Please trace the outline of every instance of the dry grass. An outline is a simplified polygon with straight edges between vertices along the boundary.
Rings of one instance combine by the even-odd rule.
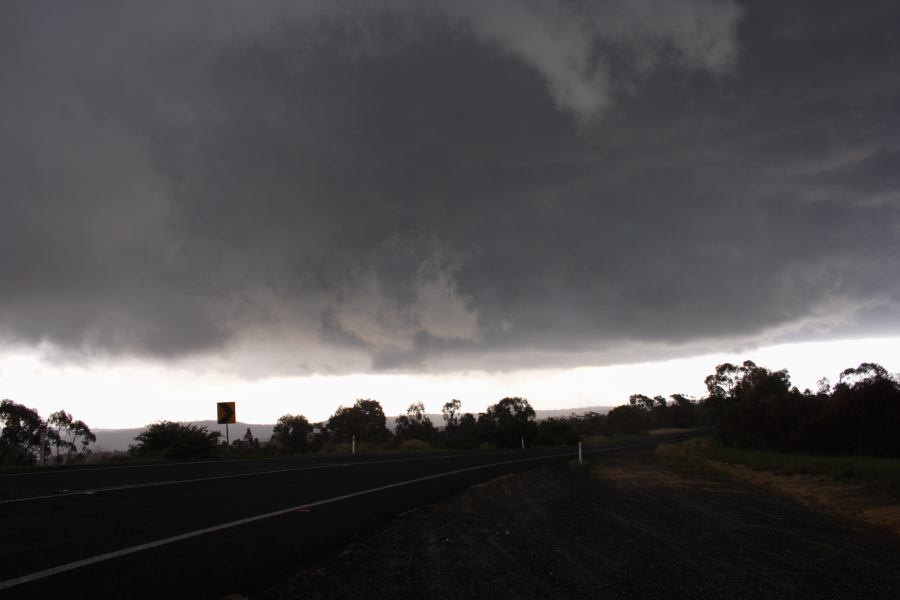
[[[682,443],[660,446],[657,452],[659,458],[668,464],[769,489],[799,501],[805,505],[824,509],[830,512],[900,534],[900,461],[890,458],[809,456],[805,455],[743,450],[724,447],[709,439],[698,439]]]

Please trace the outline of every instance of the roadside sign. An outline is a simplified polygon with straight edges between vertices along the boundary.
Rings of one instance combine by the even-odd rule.
[[[232,424],[236,423],[236,413],[235,402],[219,402],[217,405],[217,420],[218,424]]]

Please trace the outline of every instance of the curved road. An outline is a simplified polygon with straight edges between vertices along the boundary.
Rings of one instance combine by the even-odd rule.
[[[7,598],[56,597],[77,598],[215,598],[239,591],[258,589],[271,579],[291,573],[303,558],[340,543],[350,535],[377,525],[392,515],[500,475],[577,456],[575,448],[404,455],[311,456],[264,459],[69,468],[0,473],[0,596]],[[680,434],[585,448],[585,454],[613,452],[686,437]]]

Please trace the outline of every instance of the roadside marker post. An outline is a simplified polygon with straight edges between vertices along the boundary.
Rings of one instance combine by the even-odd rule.
[[[351,445],[351,453],[355,455],[356,443],[356,436],[354,435],[352,436]]]
[[[236,402],[219,402],[217,405],[217,424],[225,424],[226,434],[226,445],[230,445],[229,431],[228,424],[232,424],[236,423]]]
[[[525,449],[524,435],[520,437],[521,444],[521,448],[524,449]]]
[[[579,465],[583,464],[582,453],[582,442],[578,442],[578,455]]]

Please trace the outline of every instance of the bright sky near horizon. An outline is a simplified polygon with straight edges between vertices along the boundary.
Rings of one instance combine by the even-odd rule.
[[[749,359],[773,369],[788,368],[795,386],[814,389],[820,377],[828,377],[834,384],[841,369],[864,362],[878,362],[892,372],[900,371],[900,337],[775,345],[739,354],[716,354],[664,361],[584,368],[527,370],[496,373],[477,371],[439,374],[361,374],[270,378],[254,380],[213,372],[197,372],[138,362],[88,368],[47,364],[33,354],[0,356],[0,387],[7,398],[35,408],[44,416],[62,408],[96,428],[138,427],[159,420],[202,420],[215,418],[215,401],[236,401],[239,421],[254,423],[271,423],[284,413],[300,413],[315,421],[326,419],[340,404],[348,405],[358,398],[372,398],[381,402],[387,415],[400,415],[411,402],[423,401],[428,412],[439,413],[443,403],[452,398],[461,399],[465,411],[477,412],[505,396],[524,396],[538,409],[574,408],[595,405],[608,406],[625,403],[631,393],[662,394],[681,393],[698,396],[704,393],[703,379],[720,363]]]

